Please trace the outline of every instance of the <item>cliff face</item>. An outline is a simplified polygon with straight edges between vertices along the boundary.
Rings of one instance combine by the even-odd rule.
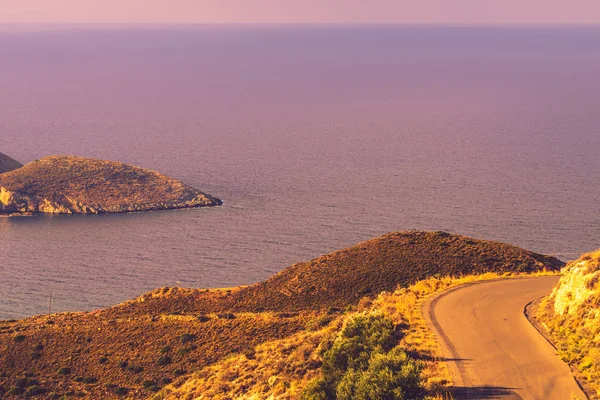
[[[559,350],[560,355],[579,372],[582,382],[590,392],[600,398],[600,249],[592,253],[584,255],[579,259],[566,265],[563,276],[553,291],[542,303],[538,317],[548,329],[549,333]]]
[[[120,163],[69,156],[52,156],[36,161],[16,170],[0,175],[0,214],[32,213],[73,214],[94,214],[173,209],[220,205],[221,201],[160,173]]]
[[[0,174],[3,173],[15,170],[23,166],[22,164],[11,158],[2,153],[0,153]]]

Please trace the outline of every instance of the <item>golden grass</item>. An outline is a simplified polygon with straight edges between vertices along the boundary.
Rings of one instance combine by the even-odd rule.
[[[439,351],[424,321],[420,307],[427,296],[461,283],[504,276],[513,276],[513,272],[530,272],[558,268],[560,261],[503,244],[483,241],[437,232],[400,232],[383,236],[287,269],[265,282],[247,287],[211,290],[175,288],[161,288],[109,309],[86,313],[69,313],[10,322],[0,322],[0,393],[12,390],[27,377],[31,383],[37,380],[48,396],[53,393],[60,397],[69,393],[87,398],[146,398],[165,386],[164,395],[187,393],[244,398],[243,393],[250,393],[257,398],[296,398],[308,381],[319,374],[320,356],[319,346],[338,332],[342,324],[358,312],[384,313],[397,323],[406,327],[406,334],[400,345],[427,363],[423,382],[432,394],[441,393],[449,378],[436,358]],[[431,278],[431,275],[465,275],[465,278]],[[59,373],[62,368],[70,369],[70,374]],[[489,272],[476,277],[467,275]],[[125,396],[116,392],[127,389]]]
[[[552,293],[542,301],[538,309],[537,318],[547,330],[548,334],[558,349],[559,355],[572,367],[584,388],[595,398],[600,398],[600,251],[582,255],[581,258],[568,264],[565,269],[565,273]]]
[[[383,314],[405,329],[405,334],[399,345],[423,363],[423,385],[428,393],[428,399],[451,399],[448,389],[452,382],[448,368],[441,358],[441,350],[423,315],[423,302],[428,298],[453,287],[477,281],[538,275],[556,275],[556,272],[541,271],[534,274],[491,273],[458,277],[428,278],[406,288],[399,288],[392,292],[382,292],[375,299],[363,298],[356,307],[336,317],[330,316],[331,322],[321,329],[303,331],[286,338],[261,344],[256,347],[250,358],[242,354],[238,354],[196,372],[190,377],[184,377],[163,389],[154,399],[298,399],[307,382],[320,375],[321,351],[322,346],[340,332],[345,323],[360,313]],[[317,318],[324,318],[328,314],[322,314]]]

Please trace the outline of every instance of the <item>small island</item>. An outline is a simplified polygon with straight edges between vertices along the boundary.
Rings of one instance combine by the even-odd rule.
[[[8,157],[1,155],[0,164],[0,215],[24,215],[44,213],[57,214],[96,214],[132,212],[204,207],[222,205],[221,200],[199,191],[179,181],[154,171],[116,162],[71,156],[49,156],[23,166]]]
[[[15,160],[2,153],[0,153],[0,174],[7,172],[12,171],[19,168],[23,166],[22,164]]]

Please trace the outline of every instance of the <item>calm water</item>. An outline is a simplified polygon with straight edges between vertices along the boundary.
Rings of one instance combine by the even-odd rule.
[[[264,279],[287,266],[393,230],[433,229],[504,241],[567,259],[600,246],[600,29],[534,28],[488,29],[464,28],[271,28],[247,27],[27,32],[0,28],[0,151],[25,163],[48,154],[71,154],[124,161],[170,174],[226,201],[220,208],[109,216],[45,217],[0,220],[0,318],[15,318],[46,312],[50,292],[54,297],[54,310],[86,310],[113,305],[159,286],[218,287],[252,283]]]

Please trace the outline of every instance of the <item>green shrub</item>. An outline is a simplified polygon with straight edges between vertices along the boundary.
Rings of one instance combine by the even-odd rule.
[[[300,400],[326,400],[334,398],[329,384],[322,378],[318,378],[310,381],[307,385],[303,391]]]
[[[417,399],[421,393],[420,378],[421,367],[400,348],[396,348],[386,354],[374,354],[369,361],[369,365],[366,371],[357,371],[351,370],[346,373],[338,385],[336,391],[337,400],[403,399]]]
[[[105,364],[108,360],[108,358],[106,357],[100,357],[99,362],[99,364]]]
[[[422,398],[420,383],[420,365],[400,348],[395,346],[398,340],[393,322],[382,315],[370,315],[360,314],[346,325],[337,337],[323,353],[322,378],[311,381],[302,393],[302,400],[397,400]]]
[[[367,368],[371,354],[377,352],[386,352],[392,349],[397,341],[394,332],[394,325],[392,321],[381,315],[374,316],[370,315],[358,315],[355,319],[349,322],[343,329],[339,336],[334,342],[332,348],[325,352],[323,356],[323,373],[327,376],[334,382],[339,382],[342,376],[348,369],[363,370]]]
[[[67,375],[71,373],[71,369],[66,367],[63,367],[58,369],[57,373],[61,375]]]

